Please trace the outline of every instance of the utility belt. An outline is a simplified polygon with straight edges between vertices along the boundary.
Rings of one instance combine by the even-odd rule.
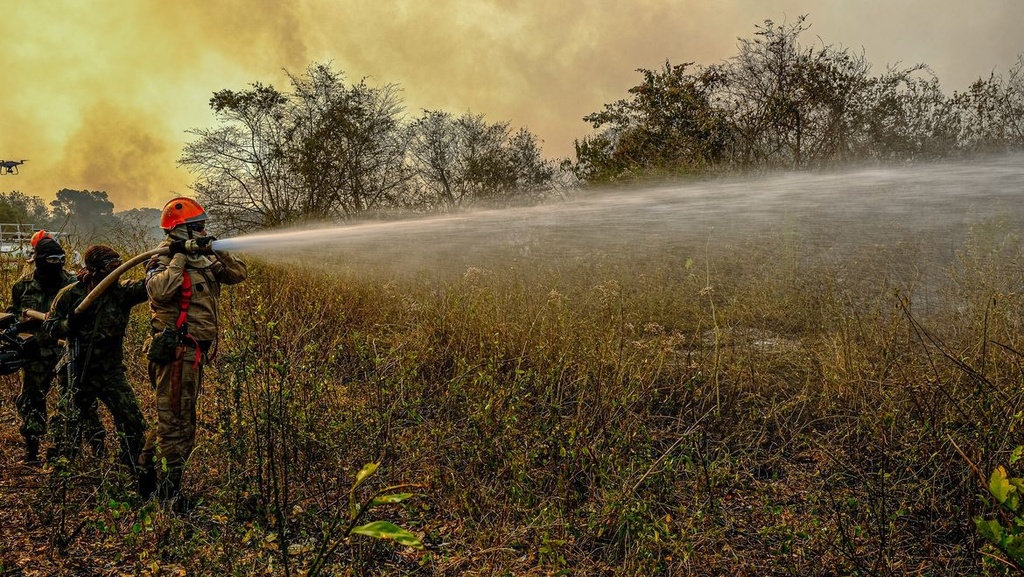
[[[178,347],[195,350],[204,355],[208,354],[213,345],[214,340],[199,340],[184,332],[170,327],[161,331],[153,333],[147,356],[149,360],[160,363],[169,363],[175,361],[178,357]]]

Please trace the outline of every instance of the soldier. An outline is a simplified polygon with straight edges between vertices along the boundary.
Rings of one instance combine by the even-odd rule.
[[[218,325],[218,303],[222,285],[241,283],[247,276],[246,265],[226,252],[213,250],[213,238],[205,230],[207,216],[201,205],[192,199],[180,197],[167,202],[162,211],[161,226],[167,235],[161,246],[169,246],[169,254],[155,257],[147,264],[146,285],[150,299],[152,338],[147,344],[150,380],[156,391],[158,422],[155,436],[148,439],[144,456],[147,472],[162,500],[174,500],[175,507],[188,509],[188,499],[177,499],[186,462],[195,445],[197,399],[201,388],[203,368],[215,351]],[[159,478],[154,468],[155,463],[164,463]]]
[[[138,465],[145,439],[146,424],[133,390],[126,377],[123,348],[125,334],[132,307],[147,301],[144,279],[115,283],[104,292],[84,311],[76,314],[75,309],[98,283],[121,264],[120,255],[105,245],[92,245],[84,253],[84,266],[77,274],[77,281],[61,290],[55,298],[42,330],[53,338],[67,338],[74,348],[73,367],[74,380],[61,379],[61,401],[55,421],[57,432],[57,455],[72,460],[77,453],[81,424],[79,415],[100,400],[109,408],[119,436],[122,462],[129,467],[138,479],[139,471]]]
[[[12,301],[8,312],[16,314],[27,329],[34,334],[38,346],[38,353],[25,360],[22,372],[22,390],[15,403],[22,421],[21,431],[25,444],[24,463],[35,465],[39,464],[39,440],[47,433],[47,413],[46,398],[51,387],[57,364],[64,350],[56,341],[40,330],[42,320],[59,290],[75,281],[75,277],[64,270],[66,254],[60,244],[46,230],[39,230],[31,238],[33,268],[12,286]],[[83,415],[85,422],[84,432],[95,452],[102,453],[105,433],[94,406]]]

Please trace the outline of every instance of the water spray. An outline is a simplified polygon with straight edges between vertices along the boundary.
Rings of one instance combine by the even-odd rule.
[[[336,263],[366,271],[383,270],[396,273],[447,271],[458,273],[493,258],[566,263],[597,253],[633,260],[659,250],[678,260],[704,255],[716,247],[726,250],[745,242],[760,243],[767,235],[786,234],[808,248],[838,259],[859,249],[892,246],[895,238],[916,238],[947,261],[972,224],[995,218],[1009,220],[1012,227],[1024,222],[1024,156],[1010,155],[904,167],[875,167],[833,172],[810,172],[654,185],[600,193],[583,193],[566,202],[504,209],[470,211],[416,219],[310,226],[289,230],[261,231],[215,241],[203,250],[250,253],[290,263],[309,258],[322,270]],[[154,255],[168,253],[165,248],[145,253],[121,266],[102,285],[105,289],[124,270]],[[84,308],[95,298],[90,294]]]

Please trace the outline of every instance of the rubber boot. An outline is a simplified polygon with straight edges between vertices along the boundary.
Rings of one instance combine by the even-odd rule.
[[[27,465],[36,466],[41,464],[39,457],[39,440],[36,438],[25,438],[25,450],[22,462]]]
[[[171,511],[177,514],[188,515],[196,505],[193,499],[183,494],[180,489],[180,479],[164,478],[160,483],[157,489],[157,493],[160,501],[170,508]]]
[[[139,495],[143,500],[147,500],[153,496],[157,488],[157,476],[154,468],[144,466],[139,468],[137,480],[137,490]]]
[[[196,500],[186,495],[179,492],[171,502],[171,510],[175,513],[181,515],[187,515],[191,513],[196,506]]]
[[[105,459],[107,455],[107,451],[104,437],[91,437],[88,441],[91,450],[98,459]]]
[[[156,489],[156,494],[160,501],[167,503],[172,501],[179,496],[180,490],[180,483],[166,477],[160,480]]]

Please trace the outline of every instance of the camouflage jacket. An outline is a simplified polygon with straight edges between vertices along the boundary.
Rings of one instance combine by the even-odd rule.
[[[72,335],[68,325],[68,317],[87,295],[89,291],[85,284],[76,282],[62,289],[55,298],[42,330],[55,339],[69,336],[79,339],[79,362],[89,366],[80,365],[84,371],[106,371],[122,367],[124,359],[124,339],[132,307],[148,300],[144,280],[140,279],[136,281],[125,281],[113,285],[100,295],[84,313],[77,331]]]
[[[218,252],[208,257],[189,257],[183,253],[172,256],[160,255],[148,261],[146,285],[150,299],[151,325],[153,334],[168,328],[175,328],[181,306],[181,291],[183,275],[187,272],[192,282],[192,293],[187,314],[188,333],[200,342],[213,342],[217,338],[218,316],[218,304],[221,284],[230,285],[242,282],[248,276],[245,263],[225,252]],[[166,246],[170,241],[166,239],[161,246]]]
[[[77,277],[69,273],[63,272],[63,280],[56,287],[44,287],[39,281],[34,278],[34,270],[28,272],[15,282],[11,289],[12,297],[11,304],[7,311],[19,316],[26,310],[34,310],[45,314],[50,308],[53,301],[59,290],[75,282]],[[42,331],[38,320],[28,324],[29,330],[36,335],[36,340],[40,347],[40,356],[46,358],[57,356],[61,354],[62,349],[57,342]]]

